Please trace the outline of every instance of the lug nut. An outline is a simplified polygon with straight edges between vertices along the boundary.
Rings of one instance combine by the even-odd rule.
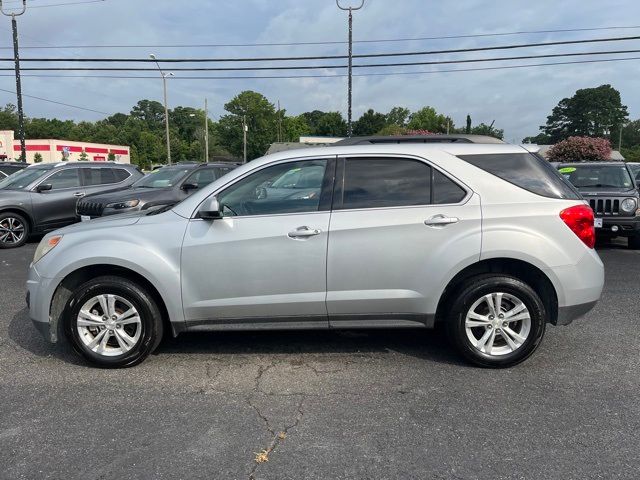
[[[488,329],[492,329],[492,325],[488,325]]]
[[[111,318],[113,319],[111,320],[116,320],[117,318],[116,314],[115,316],[114,314]]]
[[[489,315],[489,319],[492,320],[494,320],[494,316],[493,315]]]
[[[503,322],[502,326],[505,327],[507,327],[507,322]]]

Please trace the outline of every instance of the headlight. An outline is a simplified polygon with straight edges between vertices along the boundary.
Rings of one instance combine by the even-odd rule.
[[[140,201],[139,199],[128,200],[130,201],[111,203],[106,205],[106,208],[120,209],[129,208],[135,207],[139,205]]]
[[[46,237],[42,239],[37,248],[34,255],[33,261],[34,265],[37,262],[49,252],[58,245],[60,241],[63,237],[63,235],[54,235],[56,236]]]
[[[622,201],[621,206],[622,211],[626,213],[630,213],[636,209],[637,203],[635,199],[631,198],[626,198],[626,199]]]

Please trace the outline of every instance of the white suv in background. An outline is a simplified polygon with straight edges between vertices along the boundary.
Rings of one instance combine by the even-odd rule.
[[[445,326],[454,345],[470,361],[480,366],[505,367],[524,361],[540,345],[547,323],[564,325],[589,311],[600,297],[603,284],[603,266],[594,248],[593,212],[570,185],[546,162],[517,146],[502,144],[441,144],[357,145],[290,151],[257,159],[234,170],[170,209],[95,220],[60,230],[44,237],[35,254],[28,281],[30,316],[40,331],[53,343],[64,337],[89,361],[109,368],[138,364],[156,348],[163,334],[225,330],[379,328]]]

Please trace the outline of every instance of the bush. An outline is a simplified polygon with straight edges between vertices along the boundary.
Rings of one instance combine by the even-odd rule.
[[[40,163],[44,160],[43,159],[42,155],[38,152],[34,154],[34,163]]]
[[[590,161],[609,160],[612,151],[610,141],[603,138],[581,137],[570,137],[558,143],[549,149],[548,158],[551,161],[572,161],[585,160]]]

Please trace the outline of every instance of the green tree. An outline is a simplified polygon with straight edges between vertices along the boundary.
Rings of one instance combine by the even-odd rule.
[[[12,130],[17,131],[18,127],[18,120],[17,109],[15,105],[8,103],[0,110],[0,130]]]
[[[34,163],[41,163],[43,160],[42,154],[41,154],[38,152],[36,152],[34,156]]]
[[[299,116],[285,116],[282,121],[283,141],[292,142],[297,142],[301,136],[311,135],[311,129],[304,117],[301,115]]]
[[[442,114],[438,114],[434,108],[427,106],[413,113],[410,117],[407,127],[411,130],[426,130],[435,133],[446,133],[448,128],[453,131],[454,127],[454,123],[450,118]]]
[[[547,145],[551,143],[551,139],[548,135],[544,133],[540,133],[539,135],[526,137],[521,141],[524,143],[536,144],[541,145]]]
[[[353,125],[353,131],[354,135],[361,136],[373,135],[387,125],[387,118],[384,114],[376,112],[372,109],[368,109]]]
[[[159,130],[163,128],[164,122],[164,106],[159,102],[145,99],[140,101],[131,109],[131,117],[142,121],[147,124],[147,128]]]
[[[340,112],[325,112],[317,110],[310,112],[306,112],[301,115],[305,120],[309,126],[311,135],[325,136],[344,137],[347,133],[347,124]]]
[[[478,126],[472,127],[470,132],[471,134],[492,136],[496,138],[503,139],[504,137],[504,130],[495,128],[491,125],[487,125],[481,122]]]
[[[264,155],[270,144],[276,139],[276,111],[274,105],[267,100],[262,94],[251,91],[243,91],[224,106],[228,114],[221,117],[218,123],[218,128],[221,144],[236,156],[241,157],[243,152],[243,118],[245,118],[248,129],[247,140],[247,156],[249,160]]]
[[[465,133],[467,134],[471,134],[472,128],[472,120],[470,115],[468,114],[466,118],[466,122]]]
[[[622,105],[619,91],[607,84],[595,88],[579,89],[572,97],[562,99],[547,118],[546,125],[540,127],[542,132],[549,136],[551,144],[572,136],[606,137],[610,139],[614,132],[618,132],[618,128],[623,125],[628,117],[627,107]]]
[[[405,127],[409,118],[410,114],[410,110],[406,108],[402,107],[393,107],[386,115],[386,122],[388,125],[392,125],[400,127]]]

